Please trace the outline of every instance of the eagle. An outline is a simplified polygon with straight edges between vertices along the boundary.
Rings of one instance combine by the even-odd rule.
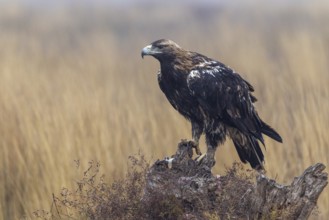
[[[192,138],[191,142],[198,155],[201,155],[199,144],[200,135],[205,134],[207,153],[199,157],[198,162],[201,158],[210,167],[214,166],[215,162],[215,152],[217,147],[225,142],[227,136],[232,140],[239,157],[243,163],[249,163],[254,170],[264,170],[264,156],[260,146],[260,142],[265,148],[263,134],[277,141],[282,143],[282,139],[278,133],[261,119],[256,110],[254,104],[257,100],[253,94],[254,90],[253,86],[232,69],[220,62],[199,53],[185,50],[172,40],[164,39],[160,39],[143,48],[141,54],[142,58],[147,55],[152,56],[160,62],[160,69],[157,75],[158,81],[160,88],[172,106],[182,115],[191,122],[192,132]]]

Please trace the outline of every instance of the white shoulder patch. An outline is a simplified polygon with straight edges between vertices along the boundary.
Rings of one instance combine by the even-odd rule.
[[[192,70],[189,75],[189,77],[194,78],[200,78],[200,72],[197,70]]]
[[[214,70],[203,70],[202,72],[206,74],[208,74],[214,77],[215,77],[214,72]]]

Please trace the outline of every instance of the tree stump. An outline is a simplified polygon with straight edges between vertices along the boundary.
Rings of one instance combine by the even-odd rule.
[[[154,202],[160,202],[164,206],[170,207],[168,213],[162,210],[164,216],[168,219],[207,219],[209,218],[220,219],[307,219],[311,214],[322,191],[328,183],[328,174],[324,172],[325,166],[319,163],[307,168],[299,177],[295,177],[291,184],[286,186],[277,183],[273,180],[260,173],[252,175],[250,170],[248,175],[240,172],[239,164],[234,166],[225,176],[212,175],[211,169],[201,162],[200,163],[193,159],[193,151],[192,144],[188,141],[182,140],[175,155],[170,158],[156,161],[147,172],[144,200],[154,199]]]

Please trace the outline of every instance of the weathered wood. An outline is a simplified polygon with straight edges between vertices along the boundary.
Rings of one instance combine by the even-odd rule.
[[[322,191],[328,183],[328,174],[324,172],[325,166],[322,164],[318,163],[306,169],[299,177],[295,177],[293,181],[290,185],[286,186],[281,185],[263,175],[257,176],[257,181],[254,192],[253,201],[253,206],[254,212],[258,211],[260,216],[265,215],[273,210],[277,210],[279,214],[283,215],[289,219],[307,219],[316,205],[316,203]],[[286,213],[279,213],[284,211]]]
[[[210,168],[202,162],[200,163],[192,158],[193,154],[192,144],[184,139],[178,146],[176,154],[164,160],[159,160],[152,165],[147,175],[145,194],[145,198],[156,193],[159,193],[164,196],[174,196],[178,203],[182,205],[184,210],[183,219],[203,219],[208,214],[214,215],[224,219],[232,218],[253,219],[307,219],[311,214],[322,191],[328,183],[328,174],[324,172],[325,166],[322,164],[316,164],[306,169],[300,176],[295,178],[291,184],[286,186],[277,183],[263,174],[257,174],[254,182],[240,177],[234,174],[219,177],[213,175]]]

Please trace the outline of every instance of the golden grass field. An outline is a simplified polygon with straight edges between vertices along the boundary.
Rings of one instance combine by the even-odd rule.
[[[329,165],[329,25],[329,5],[323,1],[311,5],[285,6],[248,5],[241,7],[231,5],[219,7],[175,7],[169,4],[145,6],[115,6],[84,7],[75,5],[50,7],[29,7],[18,4],[7,4],[0,9],[0,212],[0,219],[33,219],[32,212],[38,209],[50,209],[53,194],[58,194],[62,187],[74,188],[76,180],[80,178],[91,160],[99,161],[108,182],[123,176],[127,168],[128,156],[141,152],[151,161],[173,154],[180,139],[190,138],[190,124],[171,107],[157,85],[156,73],[159,67],[157,61],[148,57],[141,59],[140,54],[141,48],[159,38],[170,38],[184,47],[220,60],[233,68],[254,85],[258,101],[256,105],[260,116],[282,135],[284,142],[280,144],[268,139],[265,155],[267,175],[283,183],[288,183],[310,165],[319,162]],[[217,152],[215,171],[221,173],[238,158],[231,142],[227,141]],[[327,187],[319,199],[319,218],[326,219],[329,215],[329,191]],[[206,150],[203,141],[200,149]]]

